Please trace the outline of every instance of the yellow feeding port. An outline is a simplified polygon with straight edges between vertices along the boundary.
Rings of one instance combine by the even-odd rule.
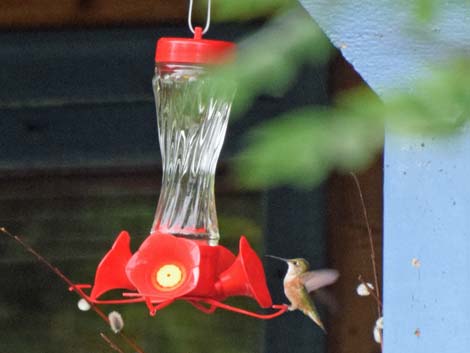
[[[167,264],[160,267],[156,273],[156,283],[160,286],[166,289],[171,289],[178,285],[182,281],[183,277],[183,273],[182,269],[178,266],[174,264]]]

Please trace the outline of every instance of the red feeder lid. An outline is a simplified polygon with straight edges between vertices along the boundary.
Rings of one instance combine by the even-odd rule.
[[[209,64],[220,63],[229,60],[234,54],[236,46],[235,43],[226,41],[202,39],[202,27],[195,27],[194,38],[175,38],[165,37],[158,40],[155,55],[155,62],[160,63],[182,63]]]

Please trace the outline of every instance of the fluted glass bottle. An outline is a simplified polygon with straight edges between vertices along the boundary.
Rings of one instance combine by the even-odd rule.
[[[224,139],[232,100],[231,94],[211,94],[208,80],[206,80],[206,71],[204,65],[157,63],[153,83],[156,105],[160,147],[162,158],[163,173],[162,184],[152,232],[162,232],[204,241],[215,246],[219,239],[219,234],[215,202],[214,189],[215,170]]]

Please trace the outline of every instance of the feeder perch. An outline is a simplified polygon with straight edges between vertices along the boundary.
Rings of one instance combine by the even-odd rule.
[[[218,243],[219,239],[214,192],[215,169],[224,138],[234,92],[229,89],[224,92],[218,91],[211,95],[210,83],[206,74],[209,67],[231,60],[235,54],[235,43],[202,39],[203,30],[197,26],[194,30],[194,38],[162,38],[158,41],[155,58],[156,65],[153,83],[156,102],[158,128],[163,168],[162,186],[153,226],[149,235],[133,255],[130,250],[130,235],[123,230],[96,269],[94,285],[76,285],[72,288],[93,304],[122,304],[144,302],[152,315],[176,300],[185,300],[204,313],[211,313],[220,308],[263,319],[269,319],[280,315],[287,310],[287,305],[273,305],[266,283],[265,273],[261,261],[244,236],[240,238],[238,256]],[[230,296],[247,296],[255,299],[261,308],[273,308],[274,312],[267,314],[259,314],[225,304],[221,302]],[[104,293],[118,289],[122,291],[122,296],[117,299],[100,299]],[[84,292],[86,288],[91,290],[88,295]]]

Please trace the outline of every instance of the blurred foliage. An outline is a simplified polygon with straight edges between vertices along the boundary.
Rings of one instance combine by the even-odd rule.
[[[263,94],[277,96],[282,95],[297,76],[302,64],[306,63],[313,64],[326,63],[333,49],[327,38],[306,12],[297,6],[280,14],[272,20],[263,28],[240,43],[237,58],[234,63],[217,70],[212,74],[212,84],[215,91],[225,92],[228,87],[237,87],[237,93],[233,108],[235,117],[243,113],[253,102],[256,97]]]
[[[464,5],[467,9],[470,4],[470,0],[449,0],[445,1],[433,0],[424,0],[410,1],[401,0],[397,2],[402,6],[411,6],[412,13],[419,24],[433,21],[437,17],[444,13],[444,8],[450,6],[455,5],[460,7],[460,6]]]
[[[304,187],[311,187],[322,181],[331,170],[349,171],[365,168],[382,147],[384,127],[403,133],[426,134],[439,134],[453,132],[469,118],[470,90],[470,60],[463,58],[457,58],[447,66],[431,70],[429,76],[417,82],[406,92],[389,92],[384,95],[384,102],[365,89],[351,92],[340,98],[336,104],[329,108],[319,107],[303,107],[260,124],[246,138],[245,148],[235,161],[240,180],[244,186],[255,188],[288,184]],[[300,5],[287,4],[281,7],[281,2],[274,2],[279,6],[275,16],[259,31],[240,43],[237,58],[234,63],[215,71],[212,80],[217,92],[223,92],[229,87],[238,87],[234,107],[235,117],[248,109],[256,97],[263,95],[281,96],[297,77],[304,64],[325,64],[333,52],[328,39]],[[430,21],[441,9],[434,0],[421,0],[408,7],[417,21]],[[238,17],[236,1],[221,1],[218,6]]]
[[[213,15],[215,21],[232,21],[234,20],[239,21],[256,19],[262,17],[271,16],[276,13],[284,11],[296,4],[295,0],[240,0],[236,1],[213,1]]]
[[[436,10],[436,6],[438,5],[438,0],[417,0],[416,3],[416,13],[418,20],[424,21],[428,21],[432,19],[434,15]]]
[[[425,79],[416,81],[410,92],[393,92],[384,97],[386,102],[381,110],[377,112],[387,125],[399,132],[404,133],[424,134],[429,135],[453,133],[470,118],[470,61],[467,57],[453,60],[448,66],[433,70],[431,75]]]
[[[365,166],[373,156],[369,151],[375,151],[382,145],[383,127],[379,120],[372,116],[354,116],[340,109],[336,109],[336,114],[332,117],[332,112],[325,109],[317,109],[313,108],[290,113],[261,125],[248,137],[247,142],[248,147],[242,152],[237,161],[239,171],[250,169],[250,173],[243,173],[243,183],[250,187],[273,186],[280,184],[291,184],[307,187],[322,181],[333,167],[348,170]]]
[[[432,135],[455,132],[470,116],[470,61],[463,60],[456,62],[446,70],[437,71],[427,79],[416,83],[410,93],[402,92],[393,92],[386,95],[385,103],[367,89],[360,89],[341,97],[332,108],[311,107],[288,113],[258,126],[246,139],[246,147],[237,160],[238,170],[243,183],[250,187],[274,186],[281,184],[292,184],[304,187],[309,187],[322,181],[333,168],[345,172],[366,167],[383,145],[383,133],[385,126],[391,131],[406,134]],[[241,173],[250,169],[250,173]]]

